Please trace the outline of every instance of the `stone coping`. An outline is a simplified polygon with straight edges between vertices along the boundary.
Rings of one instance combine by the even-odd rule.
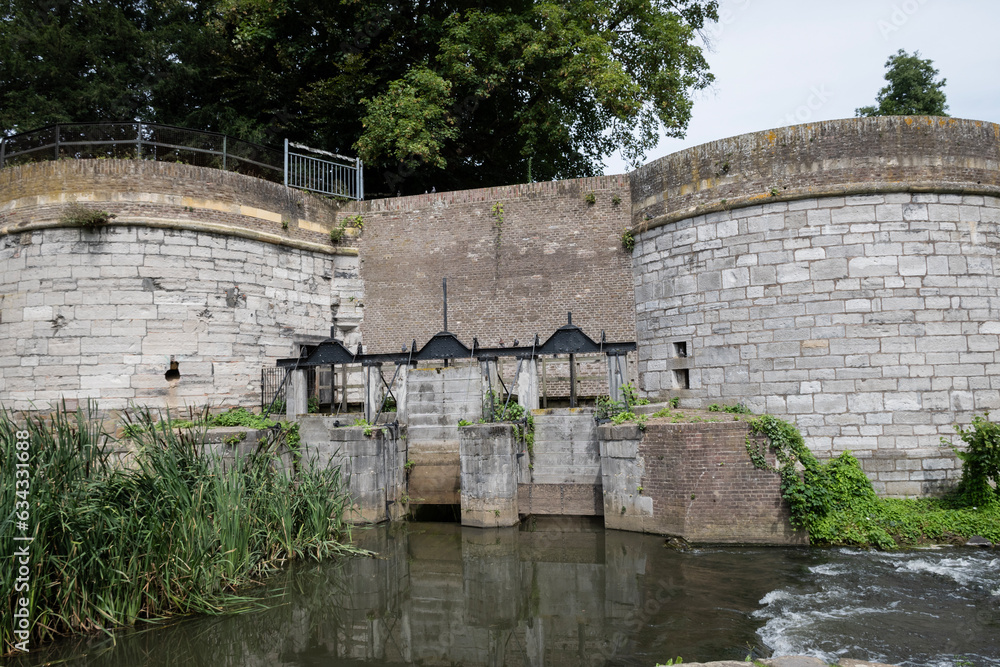
[[[95,229],[107,227],[133,227],[137,226],[169,230],[203,232],[240,238],[322,254],[348,256],[358,256],[359,252],[357,247],[343,247],[326,245],[282,236],[256,230],[214,223],[194,221],[184,221],[172,219],[159,219],[147,217],[119,216]],[[0,237],[25,232],[38,231],[47,229],[68,228],[77,229],[81,227],[57,221],[37,221],[0,227]]]
[[[772,129],[725,138],[676,152],[644,165],[630,174],[633,234],[691,217],[728,210],[810,198],[846,197],[897,192],[1000,196],[1000,125],[984,121],[943,117],[915,116],[886,116],[830,120]]]

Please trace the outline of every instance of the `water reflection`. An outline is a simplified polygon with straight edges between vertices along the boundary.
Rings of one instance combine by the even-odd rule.
[[[124,633],[117,638],[78,642],[7,664],[38,665],[49,659],[64,659],[66,665],[201,665],[217,667],[344,665],[467,665],[471,666],[648,665],[680,655],[686,662],[744,658],[750,649],[766,654],[759,632],[772,631],[786,615],[804,613],[799,604],[779,609],[774,599],[801,600],[852,554],[811,549],[704,549],[683,553],[665,547],[663,538],[610,531],[588,520],[552,519],[516,529],[480,530],[449,524],[400,524],[357,531],[357,543],[380,554],[378,558],[355,558],[338,563],[299,565],[269,581],[269,608],[236,616],[187,620],[153,631]],[[835,628],[819,627],[827,642]],[[863,646],[853,656],[865,659]]]

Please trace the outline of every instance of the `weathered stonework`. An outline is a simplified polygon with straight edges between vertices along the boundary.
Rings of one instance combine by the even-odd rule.
[[[298,420],[302,442],[301,455],[304,463],[315,462],[318,466],[339,465],[344,486],[353,504],[345,519],[352,523],[373,523],[404,518],[406,510],[404,500],[406,485],[404,466],[406,453],[405,429],[398,433],[388,428],[374,428],[368,436],[362,427],[337,426],[338,421],[335,417],[315,415],[300,415]]]
[[[459,428],[461,472],[461,522],[463,526],[483,527],[515,526],[519,522],[517,486],[518,472],[516,458],[517,450],[512,426],[508,424],[474,424]]]
[[[802,429],[809,447],[822,457],[853,450],[880,492],[890,495],[917,495],[938,492],[960,475],[960,465],[938,440],[953,433],[952,424],[969,422],[973,414],[1000,408],[1000,174],[1000,126],[973,121],[887,118],[838,121],[747,135],[697,147],[643,167],[633,177],[634,209],[641,219],[634,256],[640,388],[650,395],[681,395],[698,404],[742,402],[754,410],[789,417]],[[691,173],[703,174],[713,163],[727,175],[690,180]],[[653,186],[664,188],[659,197],[646,193]],[[834,197],[836,188],[851,194]]]
[[[121,409],[133,402],[155,408],[252,406],[260,402],[260,368],[298,352],[298,344],[329,330],[337,311],[343,335],[357,342],[362,290],[356,251],[321,244],[318,231],[281,238],[281,207],[300,208],[281,186],[238,175],[182,165],[124,161],[68,161],[11,168],[0,172],[0,344],[0,398],[7,409],[42,409],[64,397],[72,403],[95,398],[102,409]],[[94,229],[69,226],[63,218],[69,204],[81,202],[119,217]],[[307,214],[335,214],[323,202],[297,192]]]

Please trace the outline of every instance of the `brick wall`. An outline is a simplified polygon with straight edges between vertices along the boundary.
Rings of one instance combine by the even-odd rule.
[[[573,311],[573,321],[596,340],[604,329],[610,340],[633,340],[635,333],[630,257],[621,250],[620,236],[629,220],[628,176],[614,176],[385,199],[348,205],[348,210],[361,212],[366,226],[359,242],[366,311],[362,329],[365,342],[371,351],[397,351],[415,337],[419,345],[443,327],[441,279],[448,277],[448,328],[469,345],[475,335],[483,345],[512,344],[515,338],[528,345],[536,332],[544,338],[566,322],[566,312]],[[491,211],[498,201],[503,207],[502,223]],[[596,202],[590,206],[584,198],[592,192]]]
[[[77,202],[89,208],[101,209],[118,216],[117,224],[138,219],[153,225],[193,226],[199,223],[211,224],[273,236],[272,242],[311,242],[330,247],[329,230],[338,215],[339,205],[330,200],[245,175],[183,164],[132,160],[63,160],[26,164],[0,170],[0,233],[10,233],[58,222],[68,204]],[[288,222],[288,228],[283,230],[282,221]]]
[[[751,464],[745,448],[748,426],[741,422],[672,424],[653,420],[642,432],[634,425],[600,426],[605,525],[610,528],[674,535],[696,543],[801,544],[807,542],[804,533],[790,529],[788,507],[780,498],[780,480],[776,473],[758,470]]]

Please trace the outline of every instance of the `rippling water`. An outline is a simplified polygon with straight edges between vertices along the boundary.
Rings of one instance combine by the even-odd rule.
[[[652,665],[680,655],[687,662],[792,654],[814,655],[831,661],[843,656],[894,663],[958,667],[1000,664],[1000,561],[995,552],[952,548],[891,554],[844,549],[702,548],[679,553],[666,547],[663,538],[612,531],[586,520],[553,519],[510,530],[477,530],[450,524],[404,524],[357,531],[358,542],[381,556],[294,567],[269,581],[265,610],[233,616],[189,619],[151,630],[71,641],[5,664],[38,665],[57,660],[67,665],[204,665],[208,667],[350,665]]]
[[[993,553],[951,548],[888,554],[844,549],[821,552],[821,562],[808,568],[808,573],[768,593],[761,600],[762,607],[751,615],[765,623],[757,632],[765,644],[776,653],[804,653],[832,661],[845,656],[862,656],[870,660],[921,665],[1000,664],[1000,560]]]

